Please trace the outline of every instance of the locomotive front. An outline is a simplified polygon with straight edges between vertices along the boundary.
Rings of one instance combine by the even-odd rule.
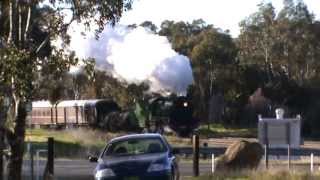
[[[193,116],[193,106],[190,99],[186,97],[182,96],[180,96],[175,99],[172,106],[169,118],[169,127],[173,130],[180,136],[185,137],[191,135],[194,130],[199,126],[199,121],[195,118]]]

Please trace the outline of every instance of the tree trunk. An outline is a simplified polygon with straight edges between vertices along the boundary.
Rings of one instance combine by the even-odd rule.
[[[13,5],[11,1],[9,3],[9,29],[7,43],[11,43],[12,39],[13,23]]]
[[[12,39],[13,43],[17,46],[19,45],[19,12],[18,14],[19,1],[13,0],[12,1],[13,6],[12,11],[12,18],[13,22],[12,35]]]
[[[21,49],[22,45],[21,47],[22,43],[22,14],[21,16],[22,12],[20,11],[22,11],[20,6],[18,4],[18,45]]]
[[[6,20],[7,20],[7,17],[9,17],[9,13],[10,7],[9,9],[10,5],[9,0],[2,0],[0,3],[1,7],[0,8],[1,8],[0,12],[1,10],[0,23],[0,27],[8,27],[9,24],[8,23]],[[0,29],[0,35],[4,36],[8,35],[8,28],[4,28]]]
[[[0,124],[1,122],[0,129],[0,180],[3,180],[3,161],[2,156],[3,158],[4,142],[4,137],[3,139],[5,132],[4,134],[3,128],[4,130],[3,126],[5,119],[4,114],[5,116],[5,112],[3,112],[3,103],[4,102],[0,101]]]
[[[21,176],[23,159],[24,147],[25,127],[26,115],[27,115],[25,107],[25,103],[22,101],[17,101],[17,110],[15,118],[15,121],[14,134],[12,134],[12,137],[9,137],[9,143],[11,147],[11,155],[9,159],[8,168],[8,179],[17,180],[21,180]]]
[[[22,41],[26,41],[28,32],[29,32],[30,21],[31,17],[31,5],[29,5],[28,8],[27,19],[25,28],[24,33],[24,40]]]
[[[7,117],[8,107],[8,103],[7,105],[4,98],[2,99],[0,99],[0,180],[2,180],[4,175],[4,171],[3,162],[4,153],[3,153],[6,147],[5,140],[6,132],[5,125]]]

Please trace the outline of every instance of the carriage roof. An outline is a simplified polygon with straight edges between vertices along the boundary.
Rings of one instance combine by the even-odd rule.
[[[77,106],[92,105],[90,106],[94,105],[99,102],[104,101],[108,101],[105,99],[94,99],[90,100],[71,100],[59,101],[56,106],[57,107],[72,107]],[[45,107],[50,107],[54,106],[49,102],[51,101],[36,101],[32,102],[32,107],[38,107],[36,108]]]
[[[35,107],[51,107],[52,106],[50,102],[51,101],[46,101],[42,100],[40,101],[34,101],[33,100],[32,105],[33,109]]]

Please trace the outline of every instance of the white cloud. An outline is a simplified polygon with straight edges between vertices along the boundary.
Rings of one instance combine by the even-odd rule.
[[[193,83],[192,71],[189,59],[185,56],[180,55],[172,49],[170,44],[166,37],[157,35],[141,27],[130,29],[125,26],[118,25],[113,28],[106,26],[100,36],[99,40],[95,39],[94,33],[87,32],[85,37],[80,33],[84,30],[81,25],[73,25],[73,30],[70,30],[71,40],[70,49],[75,51],[77,56],[82,59],[91,58],[95,58],[96,62],[97,68],[104,70],[113,72],[115,76],[125,80],[131,83],[139,83],[145,81],[149,81],[151,86],[151,91],[169,91],[179,93],[185,93],[188,86]],[[77,72],[77,67],[72,71]]]

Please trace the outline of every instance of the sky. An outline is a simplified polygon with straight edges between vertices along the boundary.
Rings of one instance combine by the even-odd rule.
[[[133,0],[134,4],[131,10],[124,13],[120,23],[113,27],[106,25],[98,40],[95,37],[94,32],[86,32],[87,36],[84,37],[82,33],[85,28],[80,25],[75,23],[69,32],[71,36],[70,50],[74,50],[79,58],[94,58],[98,69],[110,72],[117,78],[131,83],[150,82],[150,91],[161,92],[174,92],[178,94],[185,94],[188,85],[193,83],[193,76],[189,58],[175,52],[167,38],[153,33],[148,30],[141,27],[130,29],[126,25],[134,24],[138,25],[147,20],[151,21],[159,27],[164,20],[169,20],[191,22],[196,19],[202,19],[209,24],[213,24],[217,28],[224,30],[228,29],[233,37],[237,37],[239,33],[239,22],[258,10],[257,6],[262,0]],[[320,12],[320,0],[305,0],[311,12]],[[282,8],[282,0],[271,0],[278,11]],[[70,73],[77,73],[81,68],[81,63]]]
[[[126,25],[131,24],[139,24],[147,20],[151,21],[159,27],[160,27],[162,21],[166,20],[183,21],[192,22],[192,20],[201,18],[208,24],[212,24],[216,27],[224,30],[228,29],[233,37],[237,37],[239,33],[239,22],[247,17],[251,14],[258,11],[257,5],[263,1],[261,0],[134,0],[132,10],[125,12],[119,23]],[[320,19],[320,0],[303,0],[308,7],[309,11],[316,15],[316,19]],[[272,3],[278,12],[283,6],[282,4],[283,0],[264,0],[264,2],[272,2]]]

